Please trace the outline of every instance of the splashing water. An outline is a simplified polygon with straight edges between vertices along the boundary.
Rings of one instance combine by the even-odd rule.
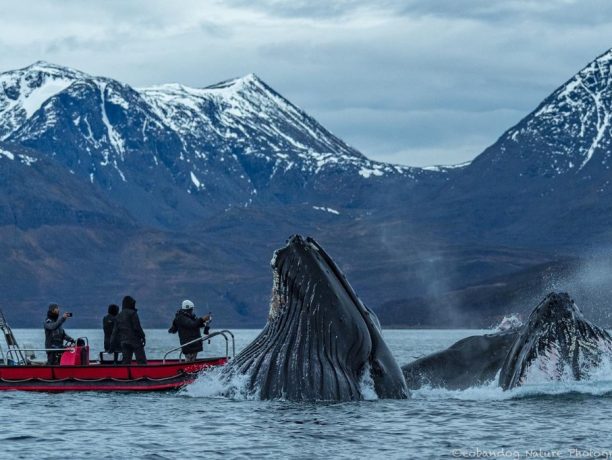
[[[359,387],[361,395],[364,400],[379,400],[378,396],[375,391],[374,382],[371,375],[371,368],[369,364],[364,368],[362,376],[359,383]]]
[[[474,401],[499,401],[558,396],[565,396],[573,394],[589,396],[606,397],[612,397],[612,377],[605,381],[584,381],[550,382],[539,384],[528,384],[505,391],[497,385],[497,381],[493,381],[481,386],[473,387],[463,390],[449,390],[440,388],[424,387],[411,392],[412,398],[418,400],[451,400]]]
[[[181,390],[181,394],[185,396],[201,398],[223,398],[237,400],[255,400],[259,399],[259,395],[257,391],[253,392],[248,389],[248,381],[250,376],[246,374],[224,374],[222,368],[215,368],[202,373],[195,382],[187,386]],[[359,383],[359,388],[362,398],[369,401],[377,400],[379,399],[374,387],[374,382],[371,376],[371,370],[369,364],[364,370]]]
[[[507,315],[502,319],[498,325],[493,328],[495,332],[501,332],[519,328],[523,325],[523,321],[521,319],[520,314],[516,313],[511,314]]]
[[[549,371],[554,361],[551,356],[550,362],[535,362],[530,366],[523,384],[518,387],[505,391],[498,385],[499,372],[493,380],[482,385],[461,390],[453,390],[424,386],[411,392],[411,396],[415,399],[430,400],[440,400],[449,399],[470,401],[507,400],[530,398],[545,396],[562,396],[571,394],[588,395],[602,397],[612,396],[612,359],[605,359],[597,366],[592,368],[588,377],[583,380],[575,380],[569,367],[563,367],[553,380]]]
[[[248,388],[248,382],[249,376],[244,374],[240,375],[234,374],[229,375],[223,373],[222,367],[208,370],[200,375],[196,381],[181,390],[181,394],[192,397],[215,398],[223,398],[239,400],[254,400],[259,399],[257,392],[250,391]]]

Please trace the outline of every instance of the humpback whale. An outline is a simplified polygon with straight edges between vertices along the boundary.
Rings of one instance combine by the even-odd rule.
[[[286,246],[276,251],[271,262],[273,274],[273,287],[267,324],[257,338],[232,360],[224,370],[223,377],[243,376],[248,390],[262,399],[283,399],[295,401],[346,401],[363,399],[362,384],[370,384],[379,398],[407,398],[409,393],[401,370],[382,338],[380,325],[376,316],[357,296],[343,274],[326,252],[312,239],[294,235],[287,242]]]
[[[564,379],[581,380],[588,379],[593,370],[612,357],[612,338],[605,330],[592,324],[587,320],[567,293],[551,293],[533,310],[505,358],[499,377],[499,385],[505,390],[524,384],[530,373],[536,372],[539,378],[549,382]]]
[[[450,346],[449,348],[418,359],[401,367],[409,389],[417,389],[425,385],[455,390],[460,390],[486,383],[494,380],[501,367],[510,348],[518,335],[518,331],[514,329],[480,336],[471,336],[463,339]]]
[[[537,374],[538,379],[548,381],[565,379],[582,380],[588,378],[594,369],[612,356],[612,339],[607,332],[586,320],[574,302],[567,293],[550,293],[538,304],[522,327],[492,334],[468,337],[457,342],[447,349],[419,359],[402,367],[409,390],[426,385],[451,389],[463,389],[493,381],[499,372],[498,384],[505,390],[519,386],[527,382],[529,375]]]

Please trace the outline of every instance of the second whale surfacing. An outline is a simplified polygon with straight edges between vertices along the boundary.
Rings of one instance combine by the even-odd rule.
[[[499,375],[499,385],[506,390],[531,382],[570,380],[576,381],[589,379],[595,371],[603,365],[609,364],[612,353],[612,337],[603,329],[594,325],[587,320],[567,293],[551,293],[533,310],[507,354]]]
[[[346,401],[363,399],[362,386],[370,384],[379,398],[408,398],[408,392],[402,372],[383,339],[378,319],[359,299],[336,264],[314,240],[296,235],[290,238],[285,247],[276,251],[272,260],[273,280],[272,297],[267,324],[257,338],[232,360],[224,370],[225,377],[242,376],[246,378],[247,390],[262,399],[283,399],[295,401]]]
[[[413,390],[426,386],[456,390],[463,390],[470,387],[479,386],[494,380],[500,369],[510,348],[518,335],[516,328],[511,330],[478,336],[471,336],[460,340],[446,349],[420,358],[402,367],[403,372],[409,389]]]
[[[550,293],[537,305],[522,328],[486,335],[469,337],[458,342],[447,349],[419,359],[402,367],[409,389],[415,389],[426,385],[450,389],[463,389],[493,382],[498,375],[497,382],[502,389],[507,390],[530,383],[541,383],[559,381],[576,381],[590,379],[601,367],[612,364],[612,337],[603,329],[594,325],[587,320],[567,293]]]

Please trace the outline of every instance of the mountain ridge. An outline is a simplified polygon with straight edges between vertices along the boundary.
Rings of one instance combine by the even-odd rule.
[[[462,311],[491,317],[515,306],[502,300],[509,287],[530,277],[551,277],[549,267],[565,267],[565,261],[579,259],[594,246],[612,243],[612,201],[608,200],[610,174],[607,162],[612,134],[605,120],[612,104],[609,55],[604,53],[554,92],[473,161],[456,167],[413,168],[372,161],[327,130],[253,74],[200,88],[171,84],[136,89],[117,81],[43,63],[0,75],[0,176],[8,178],[0,184],[1,233],[7,237],[0,244],[0,272],[20,274],[15,284],[5,278],[1,287],[9,300],[33,312],[51,296],[79,299],[84,321],[98,318],[94,307],[129,290],[145,303],[159,321],[173,310],[177,297],[191,297],[218,307],[217,319],[241,326],[265,322],[270,281],[268,265],[272,252],[292,233],[312,234],[335,257],[364,300],[396,324],[410,325],[412,320],[435,322],[436,312]],[[537,281],[526,283],[520,299],[535,298],[548,283]],[[481,324],[485,317],[469,319],[469,325]],[[452,310],[441,306],[458,298]],[[22,292],[33,292],[28,300],[19,299]],[[452,321],[462,321],[465,315],[457,314]],[[47,79],[55,82],[45,90]]]

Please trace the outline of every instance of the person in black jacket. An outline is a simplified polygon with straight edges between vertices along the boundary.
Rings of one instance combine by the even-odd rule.
[[[104,334],[104,349],[105,353],[113,353],[114,357],[114,363],[116,364],[118,361],[118,356],[121,351],[121,346],[118,340],[118,335],[115,336],[115,342],[111,342],[111,338],[117,316],[119,312],[119,308],[116,304],[111,304],[108,308],[108,314],[103,318],[102,323]]]
[[[168,331],[170,333],[178,333],[180,344],[187,344],[201,337],[200,328],[205,327],[211,319],[210,315],[199,318],[194,315],[194,304],[189,300],[184,300],[180,309],[176,313],[175,317],[171,326]],[[182,350],[186,360],[190,362],[196,359],[198,352],[203,351],[202,340],[183,346]]]
[[[62,326],[63,324],[70,315],[69,313],[65,313],[60,317],[60,310],[58,304],[50,304],[48,310],[47,317],[44,323],[45,337],[45,349],[60,349],[64,348],[64,341],[74,343],[74,339],[69,336],[64,330]],[[47,364],[51,365],[55,365],[59,364],[62,352],[47,351]]]
[[[145,334],[141,326],[136,308],[136,301],[130,296],[124,296],[122,303],[122,311],[117,315],[110,341],[111,344],[116,343],[120,344],[123,357],[123,364],[131,364],[133,353],[138,364],[147,364],[147,361],[144,347],[146,343]]]

